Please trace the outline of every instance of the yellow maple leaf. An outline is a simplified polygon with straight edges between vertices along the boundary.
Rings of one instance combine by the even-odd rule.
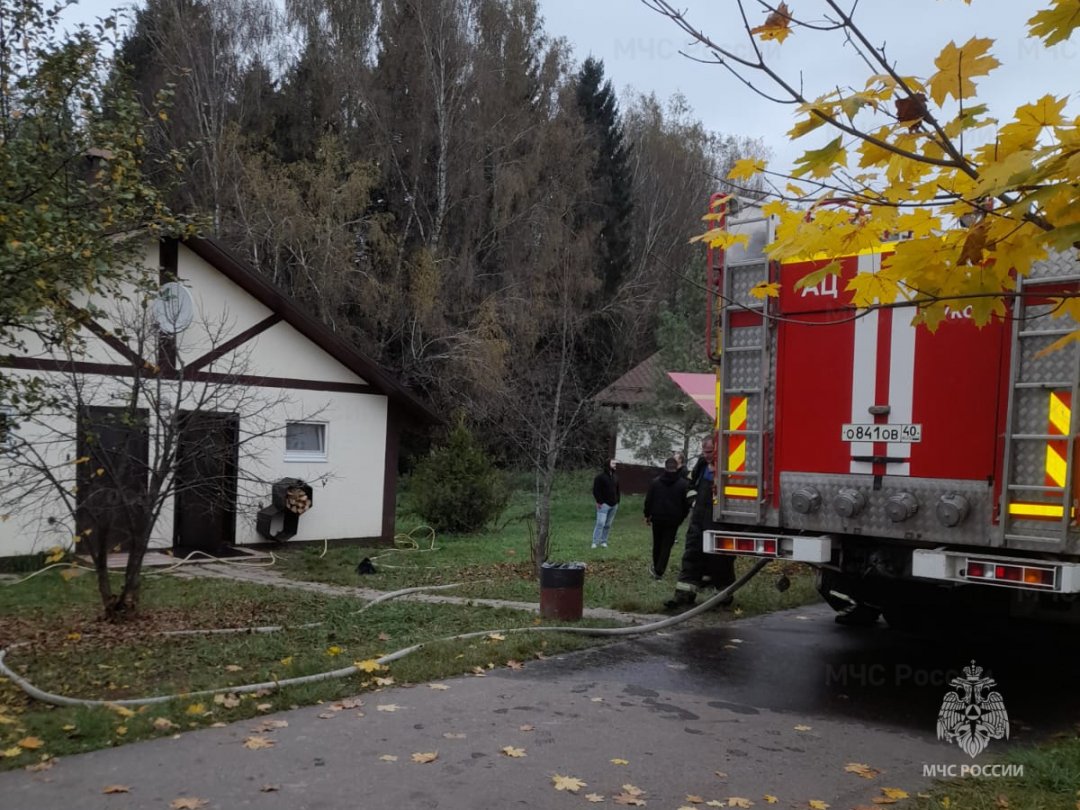
[[[816,150],[808,150],[796,160],[796,165],[792,170],[791,174],[796,177],[807,175],[816,178],[824,178],[831,177],[837,167],[846,167],[847,161],[847,154],[842,141],[842,136],[838,136],[823,147]]]
[[[587,783],[575,777],[553,774],[552,779],[553,783],[556,790],[577,793],[582,787],[586,787]]]
[[[0,752],[4,757],[11,758],[17,757],[23,754],[23,750],[19,746],[10,747]]]
[[[326,654],[332,657],[340,655],[343,651],[343,648],[338,645],[332,645],[326,649]]]
[[[291,666],[294,657],[290,655],[285,657],[281,659],[279,663],[284,666]]]
[[[811,810],[829,810],[830,805],[823,801],[814,799],[816,800],[809,800],[808,804]]]
[[[613,764],[619,766],[625,766],[629,764],[628,760],[621,758],[613,758],[609,761]]]
[[[40,749],[44,744],[42,740],[35,736],[27,736],[17,742],[17,744],[21,749],[32,750]]]
[[[789,9],[785,2],[781,2],[774,10],[770,11],[764,24],[751,28],[750,33],[758,35],[761,40],[776,40],[779,44],[784,41],[790,33],[791,17]]]
[[[1042,10],[1034,15],[1027,21],[1028,29],[1030,36],[1042,39],[1047,47],[1069,39],[1074,30],[1080,26],[1080,8],[1074,0],[1051,0],[1051,7]]]
[[[741,244],[746,248],[749,244],[749,238],[747,234],[735,234],[724,228],[713,228],[700,235],[691,238],[690,242],[696,242],[703,241],[710,247],[716,249],[722,249],[726,250],[735,245]]]
[[[188,706],[185,711],[187,715],[202,715],[206,713],[206,709],[203,703],[196,703]]]
[[[425,764],[433,762],[438,758],[438,751],[433,752],[417,752],[412,754],[411,759],[415,763]]]
[[[855,774],[863,778],[872,779],[878,775],[879,771],[863,763],[853,763],[846,764],[844,771]]]
[[[526,752],[524,748],[518,748],[510,746],[506,746],[500,749],[501,753],[510,758],[522,758],[527,756]]]
[[[506,639],[505,635],[497,632],[491,632],[485,637],[489,640],[496,641],[502,641]]]
[[[386,668],[375,659],[368,659],[354,662],[354,666],[359,670],[366,673],[371,673],[385,669]]]
[[[61,561],[65,555],[65,549],[61,546],[55,546],[47,550],[47,555],[45,559],[45,564],[52,564]]]
[[[949,95],[958,100],[974,96],[977,91],[972,78],[985,75],[1001,63],[987,52],[995,41],[988,38],[971,37],[963,46],[958,46],[951,40],[934,60],[938,70],[928,81],[931,97],[940,106]]]
[[[765,794],[763,798],[767,804],[774,804],[778,803],[779,799],[775,796],[770,794]]]
[[[896,281],[880,273],[859,273],[848,281],[845,289],[853,293],[852,302],[855,306],[860,308],[869,307],[879,303],[884,304],[894,303],[901,295],[902,290]]]
[[[737,180],[744,180],[749,179],[763,171],[766,166],[766,162],[759,158],[744,158],[736,161],[727,175],[728,179]]]
[[[780,295],[780,284],[777,282],[760,282],[749,290],[750,295],[757,299],[762,300],[766,298],[778,298]]]
[[[135,716],[135,712],[127,707],[115,704],[107,704],[107,708],[121,716],[121,717],[128,718]]]
[[[899,800],[909,798],[909,794],[902,789],[890,787],[883,787],[881,790],[883,795],[888,798]]]

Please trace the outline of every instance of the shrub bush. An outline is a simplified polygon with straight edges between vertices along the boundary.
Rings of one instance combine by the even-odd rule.
[[[465,533],[479,530],[494,521],[506,507],[510,494],[503,475],[492,466],[486,453],[466,426],[460,417],[444,444],[436,448],[418,463],[409,483],[409,489],[417,514],[438,532]]]

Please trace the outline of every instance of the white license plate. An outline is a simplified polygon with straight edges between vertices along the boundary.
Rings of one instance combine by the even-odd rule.
[[[841,438],[844,442],[876,442],[899,443],[921,443],[922,424],[843,424]]]

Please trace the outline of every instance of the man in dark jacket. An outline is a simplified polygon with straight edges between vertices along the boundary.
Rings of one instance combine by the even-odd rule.
[[[646,524],[651,525],[653,538],[651,574],[655,579],[661,579],[667,567],[672,547],[675,541],[679,526],[686,517],[689,507],[686,496],[689,480],[680,472],[679,463],[675,458],[668,458],[665,463],[665,472],[653,480],[644,500],[644,515]]]
[[[596,504],[596,521],[592,541],[592,548],[607,547],[610,530],[615,516],[620,499],[620,493],[615,460],[608,458],[600,473],[593,480],[593,497]]]
[[[720,590],[734,582],[734,559],[729,556],[703,553],[703,536],[705,529],[712,526],[713,490],[714,469],[710,460],[702,470],[685,540],[685,545],[674,599],[664,603],[670,609],[693,606],[698,592],[711,587]]]

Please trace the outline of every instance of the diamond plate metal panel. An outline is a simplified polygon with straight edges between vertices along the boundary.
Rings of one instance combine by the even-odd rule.
[[[1031,335],[1023,338],[1021,345],[1019,382],[1057,382],[1070,381],[1074,378],[1077,359],[1076,343],[1040,357],[1039,353],[1047,348],[1062,336],[1058,335]],[[1067,328],[1067,324],[1063,323],[1062,328]]]
[[[1013,461],[1013,483],[1018,484],[1039,486],[1043,485],[1045,478],[1046,445],[1044,441],[1034,440],[1014,440]]]
[[[767,279],[768,264],[763,259],[750,264],[735,266],[727,265],[725,271],[729,275],[730,293],[732,300],[743,307],[759,310],[762,306],[762,301],[751,295],[749,291],[758,284]],[[729,304],[728,311],[737,311],[742,307]]]
[[[757,326],[751,327],[740,327],[732,328],[729,334],[730,348],[741,348],[759,346],[761,338],[761,329]]]
[[[866,476],[841,476],[804,473],[781,473],[781,526],[792,529],[902,539],[924,542],[987,546],[991,545],[993,489],[984,482],[894,477],[884,476],[880,490],[873,490],[873,479]],[[952,529],[944,526],[936,518],[935,507],[940,497],[949,493],[962,494],[970,504],[969,514],[961,525]],[[885,506],[889,496],[901,492],[912,493],[920,507],[914,517],[900,523],[893,523],[886,514]],[[832,503],[842,488],[858,489],[867,499],[867,508],[859,515],[850,519],[836,515]],[[822,508],[813,515],[801,515],[791,508],[791,494],[801,487],[814,487],[822,496]]]
[[[1062,253],[1052,253],[1047,259],[1033,263],[1029,278],[1035,280],[1040,280],[1080,275],[1080,264],[1072,251]]]
[[[725,372],[725,378],[729,389],[757,389],[761,387],[762,363],[759,352],[747,352],[743,353],[729,353],[724,356]]]

